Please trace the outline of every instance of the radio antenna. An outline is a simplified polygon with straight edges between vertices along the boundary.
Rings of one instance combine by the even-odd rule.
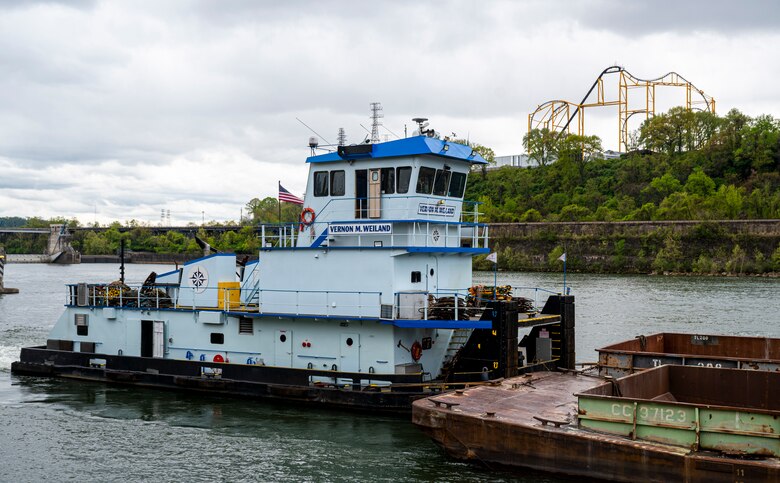
[[[313,129],[301,120],[300,119],[296,117],[296,120],[299,122],[316,135],[321,139],[322,139],[328,143],[329,145],[333,145],[333,144],[329,142],[326,138],[318,133]]]

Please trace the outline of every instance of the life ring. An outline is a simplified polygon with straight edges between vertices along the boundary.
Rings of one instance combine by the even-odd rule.
[[[412,358],[415,362],[419,360],[421,358],[422,354],[422,349],[423,351],[421,344],[417,341],[415,341],[412,345],[410,350]]]
[[[312,208],[308,207],[303,209],[300,216],[300,220],[303,225],[308,226],[312,224],[316,218],[315,212]]]

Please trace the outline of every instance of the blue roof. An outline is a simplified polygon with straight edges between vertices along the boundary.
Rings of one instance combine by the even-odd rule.
[[[350,159],[368,159],[389,158],[418,155],[433,155],[453,159],[461,160],[475,164],[487,164],[487,161],[470,147],[464,145],[425,136],[417,136],[371,145],[371,151],[353,156],[346,155],[342,157],[338,152],[334,152],[307,158],[307,162],[314,163],[334,162]]]

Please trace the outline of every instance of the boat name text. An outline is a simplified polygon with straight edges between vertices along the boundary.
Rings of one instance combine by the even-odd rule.
[[[392,234],[392,224],[388,223],[342,223],[340,224],[330,224],[329,229],[329,233],[333,235],[371,234]]]
[[[418,214],[426,215],[431,215],[451,217],[455,215],[455,206],[451,205],[446,205],[431,203],[420,203],[418,207]]]

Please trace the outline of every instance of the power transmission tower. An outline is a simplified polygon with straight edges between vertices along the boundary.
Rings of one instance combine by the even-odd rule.
[[[382,125],[381,120],[384,117],[382,111],[382,107],[380,102],[375,102],[371,103],[370,102],[371,112],[372,127],[371,132],[371,144],[380,143],[379,131],[379,127]]]
[[[346,136],[345,131],[343,127],[341,127],[340,129],[339,127],[337,139],[338,146],[345,146],[346,144]]]

